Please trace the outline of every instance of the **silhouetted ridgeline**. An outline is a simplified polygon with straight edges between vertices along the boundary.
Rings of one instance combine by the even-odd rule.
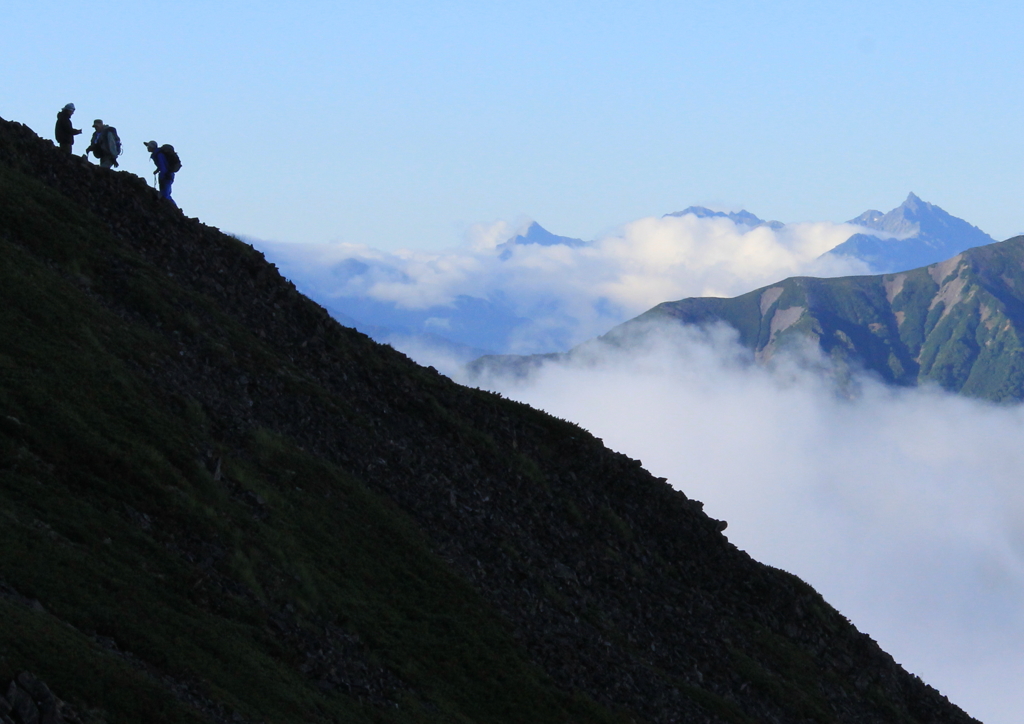
[[[162,204],[142,179],[71,159],[18,123],[0,124],[0,680],[29,670],[86,721],[950,722],[973,720],[903,669],[796,577],[755,562],[731,545],[696,503],[576,426],[485,392],[464,388],[330,319],[250,247]]]

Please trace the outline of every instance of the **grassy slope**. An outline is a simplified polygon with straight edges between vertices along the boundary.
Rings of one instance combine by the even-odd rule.
[[[3,580],[21,596],[45,602],[46,612],[27,611],[8,600],[0,637],[0,676],[27,668],[47,678],[55,688],[105,710],[111,720],[191,721],[197,715],[141,670],[97,643],[96,637],[110,638],[150,667],[198,689],[195,693],[246,717],[274,720],[320,719],[430,721],[607,719],[597,708],[561,695],[525,658],[499,620],[470,587],[433,555],[413,523],[359,482],[279,437],[257,432],[246,455],[219,449],[195,400],[156,395],[138,371],[156,358],[177,354],[165,339],[104,309],[93,296],[126,281],[110,277],[110,268],[128,269],[129,293],[140,305],[158,310],[165,324],[188,330],[191,321],[175,312],[183,289],[114,242],[88,213],[19,173],[0,167],[4,235],[0,241],[0,339],[0,544]],[[296,627],[314,631],[328,623],[360,638],[368,662],[388,672],[396,687],[386,693],[401,709],[361,705],[354,697],[318,689],[296,669],[295,655],[269,627],[268,615],[287,606]],[[219,332],[234,340],[237,355],[283,365],[248,332],[222,317]],[[207,461],[222,456],[226,478],[216,482]],[[265,501],[253,507],[248,490]],[[254,519],[254,511],[269,510],[264,520]]]

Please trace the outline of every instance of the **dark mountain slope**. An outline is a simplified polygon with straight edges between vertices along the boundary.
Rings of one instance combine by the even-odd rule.
[[[944,262],[898,274],[830,279],[795,277],[732,299],[693,298],[664,303],[609,333],[610,338],[626,335],[648,321],[666,319],[688,324],[727,323],[739,331],[741,341],[762,359],[770,358],[777,349],[798,339],[813,338],[827,354],[843,363],[873,371],[892,384],[909,385],[930,381],[952,391],[998,401],[1024,399],[1024,236],[971,249]]]
[[[107,721],[969,722],[969,717],[898,665],[797,578],[757,563],[728,543],[699,505],[577,427],[485,392],[464,388],[333,321],[249,247],[163,205],[140,178],[97,168],[63,155],[23,126],[0,121],[0,643],[0,679],[29,668],[88,718]]]

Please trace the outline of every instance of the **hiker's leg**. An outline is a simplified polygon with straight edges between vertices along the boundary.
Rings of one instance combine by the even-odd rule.
[[[159,179],[161,197],[169,201],[176,206],[176,204],[171,197],[171,190],[174,178],[174,174],[168,174],[166,175],[161,175]]]

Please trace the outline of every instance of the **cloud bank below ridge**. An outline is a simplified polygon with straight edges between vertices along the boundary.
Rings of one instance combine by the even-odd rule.
[[[705,504],[709,516],[729,521],[728,538],[757,559],[799,574],[896,658],[973,715],[991,724],[1024,720],[1024,695],[1017,684],[1024,675],[1024,492],[1019,479],[1024,466],[1024,407],[992,405],[927,388],[893,389],[864,376],[843,384],[839,395],[831,366],[810,346],[799,356],[778,356],[769,368],[754,364],[729,328],[698,329],[667,326],[652,329],[631,348],[612,348],[597,342],[572,361],[546,363],[526,381],[491,378],[484,386],[583,425],[613,448],[643,461],[644,467]]]

